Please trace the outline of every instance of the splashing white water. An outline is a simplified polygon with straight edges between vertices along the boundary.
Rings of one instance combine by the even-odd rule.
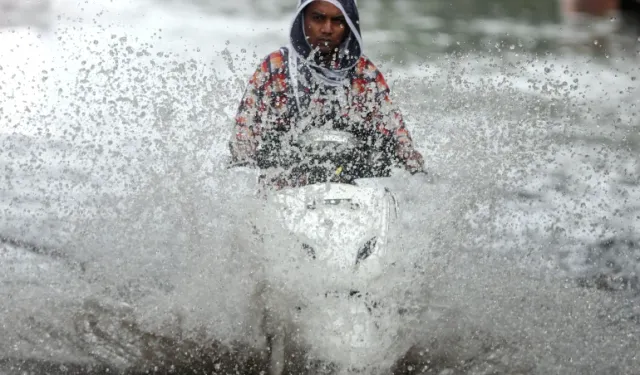
[[[2,51],[2,98],[17,105],[3,108],[1,165],[7,173],[2,186],[2,235],[45,247],[40,256],[9,245],[2,249],[2,298],[13,302],[0,309],[3,340],[0,347],[8,357],[54,357],[62,361],[104,360],[123,366],[138,362],[139,340],[114,322],[111,340],[95,341],[77,325],[88,315],[103,313],[103,323],[134,320],[143,331],[196,340],[249,341],[258,348],[265,344],[250,325],[256,254],[242,247],[249,231],[246,221],[260,206],[252,199],[253,178],[223,168],[230,122],[247,79],[259,58],[279,46],[287,23],[197,14],[190,10],[138,2],[113,2],[109,9],[91,4],[58,4],[63,20],[41,36],[27,29],[4,29],[1,42],[21,47]],[[473,57],[431,61],[429,66],[396,67],[388,76],[417,142],[438,182],[429,186],[410,179],[397,188],[403,213],[403,263],[418,265],[416,273],[400,273],[378,288],[391,295],[397,288],[413,286],[419,291],[401,301],[408,306],[440,305],[450,309],[437,324],[426,320],[411,333],[423,338],[425,346],[456,359],[482,358],[483,341],[503,336],[520,352],[512,355],[523,363],[543,357],[537,371],[588,368],[595,373],[611,364],[632,366],[637,344],[626,334],[635,328],[602,326],[593,307],[604,300],[600,295],[566,288],[556,280],[559,256],[572,272],[579,268],[580,249],[568,245],[593,241],[598,218],[638,194],[633,186],[621,191],[608,177],[612,167],[628,178],[637,177],[633,153],[564,143],[565,137],[606,135],[607,140],[615,139],[614,129],[625,126],[632,138],[638,103],[637,68],[616,68],[549,57]],[[551,190],[534,172],[547,167],[566,171],[572,193]],[[521,190],[544,196],[539,202],[511,198]],[[587,195],[594,209],[574,209]],[[597,190],[607,180],[612,188],[588,195]],[[478,338],[469,333],[478,330],[490,333]],[[583,334],[591,339],[590,344],[579,344]],[[614,116],[620,120],[604,121],[602,116]],[[562,356],[574,358],[576,365],[568,363]],[[560,241],[555,228],[564,229]]]

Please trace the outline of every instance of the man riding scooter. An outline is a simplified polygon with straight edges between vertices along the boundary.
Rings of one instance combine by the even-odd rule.
[[[415,148],[401,114],[391,101],[389,88],[382,74],[363,53],[358,10],[354,0],[300,0],[290,32],[290,44],[266,56],[252,76],[240,104],[235,120],[234,133],[230,142],[232,163],[259,167],[262,171],[261,181],[277,189],[310,184],[309,177],[299,173],[294,175],[281,172],[268,172],[283,167],[291,153],[292,134],[300,133],[309,128],[325,127],[353,133],[361,143],[362,157],[376,160],[374,169],[356,172],[363,177],[379,177],[388,175],[392,166],[401,165],[411,173],[424,172],[424,158]]]

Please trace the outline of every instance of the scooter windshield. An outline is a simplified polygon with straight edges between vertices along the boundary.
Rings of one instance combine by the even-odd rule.
[[[380,157],[383,153],[378,146],[370,144],[352,133],[338,130],[313,128],[288,139],[282,138],[271,142],[272,146],[263,150],[259,163],[260,168],[277,168],[283,170],[281,178],[294,181],[304,181],[308,184],[327,182],[354,183],[357,179],[373,177],[387,177],[391,161]]]
[[[306,156],[316,157],[321,156],[330,157],[332,154],[336,158],[340,158],[344,159],[350,157],[353,153],[357,152],[357,139],[351,134],[346,132],[334,130],[321,130],[313,129],[302,134],[299,139],[298,143],[301,149]]]

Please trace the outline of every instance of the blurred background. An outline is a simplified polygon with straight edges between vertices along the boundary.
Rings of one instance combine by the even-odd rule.
[[[387,55],[401,58],[414,57],[419,58],[434,52],[443,52],[477,50],[523,50],[539,52],[554,51],[568,43],[586,45],[596,43],[596,47],[585,49],[602,52],[602,48],[616,48],[610,43],[626,41],[626,45],[616,47],[637,52],[638,3],[634,0],[553,0],[531,1],[485,1],[463,0],[445,1],[397,0],[370,0],[361,2],[362,24],[365,31],[385,34],[385,39],[396,47],[386,51]],[[277,18],[284,17],[294,9],[293,1],[263,1],[257,0],[223,5],[215,2],[195,1],[188,4],[207,12],[235,15],[239,14]],[[186,2],[166,1],[171,4],[186,6]]]
[[[368,33],[384,33],[386,40],[393,40],[393,54],[403,58],[436,52],[448,52],[462,50],[492,50],[509,49],[535,51],[553,51],[570,41],[588,44],[598,40],[600,44],[599,49],[610,47],[611,39],[621,43],[623,39],[630,39],[623,48],[632,49],[637,45],[638,3],[634,0],[561,0],[521,1],[494,0],[490,1],[462,0],[445,1],[433,0],[367,0],[360,3],[363,28]],[[189,1],[157,0],[155,6],[171,6],[184,10],[191,9],[203,15],[214,14],[247,18],[276,19],[286,18],[295,7],[295,1],[283,0],[272,1],[254,0],[243,0],[230,3],[200,0]],[[30,25],[44,27],[55,19],[56,0],[2,0],[0,26]],[[79,1],[75,7],[70,1],[63,13],[75,13],[84,7]],[[149,9],[133,2],[121,2],[128,3],[127,7],[143,13]]]
[[[494,1],[460,0],[447,1],[429,0],[370,0],[361,2],[362,25],[365,32],[385,33],[385,39],[396,47],[388,49],[387,54],[402,58],[413,57],[420,58],[429,53],[477,50],[525,50],[535,52],[555,51],[567,44],[600,44],[592,49],[603,53],[602,48],[615,48],[607,44],[628,39],[625,48],[632,50],[637,43],[638,5],[635,0],[588,0]],[[234,15],[240,14],[276,18],[285,17],[295,8],[294,1],[264,1],[256,0],[225,5],[203,1],[195,1],[189,4],[206,12]],[[169,3],[186,5],[184,2],[165,0]]]

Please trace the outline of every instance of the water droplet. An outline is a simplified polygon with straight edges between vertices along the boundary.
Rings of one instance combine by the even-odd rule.
[[[514,50],[515,49],[515,45],[510,45],[510,50]]]

